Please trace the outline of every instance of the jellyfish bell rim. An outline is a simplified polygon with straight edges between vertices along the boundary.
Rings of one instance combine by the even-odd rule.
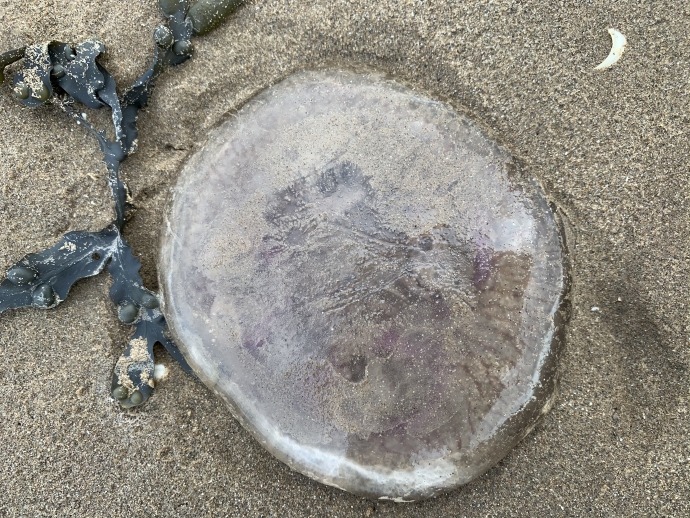
[[[268,444],[266,434],[260,430],[256,416],[250,418],[232,398],[218,389],[218,374],[195,355],[194,348],[177,337],[172,319],[168,319],[170,329],[185,357],[201,380],[225,401],[233,415],[254,437],[270,453],[293,469],[322,483],[373,499],[390,499],[402,501],[414,501],[428,498],[453,489],[480,476],[508,454],[519,441],[531,432],[557,395],[558,358],[565,342],[565,324],[569,317],[570,266],[563,223],[557,209],[548,199],[545,190],[530,172],[523,162],[518,158],[474,117],[468,116],[468,112],[447,101],[439,101],[454,112],[467,119],[502,153],[506,154],[512,165],[508,170],[509,175],[520,179],[515,184],[524,187],[526,182],[532,184],[532,195],[537,196],[545,205],[555,224],[560,250],[562,281],[552,321],[553,329],[547,353],[540,368],[540,383],[534,386],[534,395],[543,393],[548,395],[545,403],[535,396],[505,422],[521,420],[521,426],[502,426],[496,434],[513,434],[501,441],[503,451],[473,473],[467,480],[447,486],[441,485],[432,490],[425,488],[418,493],[408,491],[404,494],[387,496],[351,485],[347,487],[327,480],[290,456],[288,452]],[[172,281],[164,272],[171,272],[168,262],[173,260],[170,249],[175,238],[171,221],[177,188],[169,198],[165,213],[165,230],[161,237],[162,244],[158,271],[161,294],[161,308],[165,315],[170,303],[170,294],[167,288]],[[326,72],[364,74],[372,73],[372,69],[338,70],[328,68],[294,73],[288,79],[304,74]],[[206,147],[205,143],[197,148],[181,170],[185,171],[199,163]],[[401,89],[409,89],[408,84],[375,72],[384,82],[391,82]],[[286,77],[246,101],[245,106],[250,105],[264,93],[280,85]],[[228,119],[224,119],[217,128],[209,132],[209,138],[218,135]],[[435,97],[429,96],[417,89],[411,89],[415,93],[435,101]],[[184,173],[180,173],[177,182],[178,187],[183,181]]]

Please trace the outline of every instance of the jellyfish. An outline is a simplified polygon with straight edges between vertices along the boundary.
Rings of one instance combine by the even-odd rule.
[[[159,263],[164,312],[173,337],[199,378],[225,401],[233,414],[267,450],[296,470],[319,481],[366,497],[408,501],[426,498],[469,482],[493,466],[536,425],[555,398],[557,362],[562,342],[567,286],[566,251],[558,218],[533,175],[479,125],[448,104],[437,101],[377,73],[323,70],[297,73],[260,94],[213,132],[181,173],[168,210]]]

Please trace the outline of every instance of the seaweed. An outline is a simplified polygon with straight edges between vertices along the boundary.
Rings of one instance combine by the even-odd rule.
[[[102,272],[106,267],[113,280],[109,294],[121,321],[135,327],[126,348],[114,367],[111,383],[112,394],[122,408],[136,407],[146,402],[153,392],[154,344],[161,343],[186,372],[194,375],[180,351],[168,335],[166,321],[160,309],[158,295],[144,287],[139,272],[141,265],[122,234],[131,206],[128,188],[119,175],[119,164],[136,151],[138,132],[136,127],[139,111],[145,107],[157,80],[166,69],[183,63],[193,55],[192,35],[207,33],[225,20],[242,2],[237,0],[200,0],[191,6],[190,0],[159,0],[159,5],[168,22],[156,28],[153,35],[156,48],[153,62],[143,75],[121,95],[117,95],[116,81],[97,60],[106,48],[100,41],[89,40],[76,44],[52,41],[11,50],[0,55],[0,84],[4,81],[4,68],[23,59],[23,67],[13,78],[13,94],[28,108],[54,103],[97,139],[108,171],[107,182],[112,195],[115,215],[113,223],[99,232],[76,231],[67,233],[56,245],[41,252],[27,255],[10,268],[0,286],[0,314],[7,310],[28,307],[51,309],[63,302],[75,282]],[[105,131],[96,129],[73,108],[75,101],[93,109],[110,108],[115,139],[108,139]]]

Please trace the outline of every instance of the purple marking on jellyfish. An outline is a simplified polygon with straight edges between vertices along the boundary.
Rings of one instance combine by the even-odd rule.
[[[400,333],[395,330],[389,330],[377,339],[373,347],[373,351],[374,355],[380,358],[386,358],[391,355],[400,337]]]
[[[491,273],[492,259],[493,254],[491,249],[482,247],[477,249],[474,259],[474,275],[472,281],[472,285],[476,288],[488,278]]]

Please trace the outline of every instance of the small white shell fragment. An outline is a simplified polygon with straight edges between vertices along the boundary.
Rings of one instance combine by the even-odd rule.
[[[591,309],[592,312],[595,312],[600,311],[600,308],[596,306],[593,306]]]
[[[154,369],[154,380],[157,382],[161,381],[167,378],[169,371],[169,369],[163,364],[155,364]]]
[[[623,53],[627,44],[627,40],[625,36],[617,30],[609,27],[608,31],[612,39],[612,46],[609,54],[605,60],[593,69],[596,70],[600,70],[605,69],[613,65],[619,60]]]

